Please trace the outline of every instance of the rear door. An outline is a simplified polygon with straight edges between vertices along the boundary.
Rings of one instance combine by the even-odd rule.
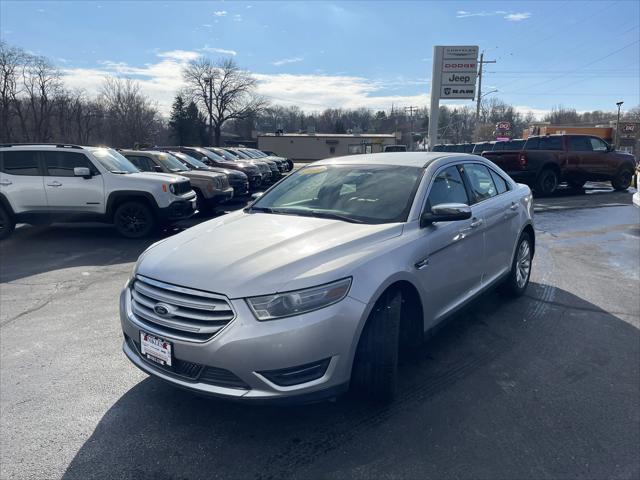
[[[484,242],[475,212],[470,219],[461,221],[437,222],[420,230],[423,236],[417,240],[425,246],[419,246],[419,258],[415,259],[418,279],[429,300],[425,306],[425,318],[432,319],[433,323],[424,325],[428,328],[480,289],[484,262]],[[444,203],[471,203],[458,166],[450,165],[440,169],[436,174],[430,188],[424,210],[429,211],[432,206]]]
[[[39,151],[19,150],[5,150],[0,153],[0,191],[8,201],[15,213],[31,212],[36,213],[44,213],[48,209],[44,186],[44,172]]]
[[[506,272],[510,267],[514,240],[512,230],[513,217],[519,207],[517,203],[511,202],[505,182],[495,181],[491,169],[483,164],[477,163],[464,163],[464,172],[472,193],[473,210],[474,214],[482,223],[481,229],[484,239],[484,269],[482,273],[482,285],[489,283]],[[501,179],[497,175],[496,180]]]
[[[103,177],[98,170],[84,153],[61,150],[42,152],[47,173],[45,180],[45,190],[50,213],[64,216],[70,213],[90,213],[101,214],[105,212],[105,205]],[[77,167],[87,167],[92,174],[91,178],[76,177],[73,170]]]
[[[608,144],[601,139],[596,137],[588,137],[593,151],[589,157],[588,169],[589,167],[589,172],[597,177],[613,176],[616,172],[616,167],[610,159],[612,158],[608,150]]]

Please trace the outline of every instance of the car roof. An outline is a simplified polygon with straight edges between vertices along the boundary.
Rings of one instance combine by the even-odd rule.
[[[369,165],[380,165],[407,166],[423,168],[435,161],[442,158],[449,157],[478,157],[467,154],[456,152],[386,152],[384,153],[379,153],[352,155],[340,157],[335,157],[314,162],[315,165],[333,165],[337,164],[352,165],[360,164]]]

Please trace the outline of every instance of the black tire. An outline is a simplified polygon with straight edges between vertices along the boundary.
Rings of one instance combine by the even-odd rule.
[[[157,223],[152,211],[145,203],[138,201],[129,201],[121,204],[116,210],[114,214],[114,224],[119,234],[127,238],[142,238],[151,234],[155,229]]]
[[[527,288],[530,279],[533,251],[533,245],[529,233],[523,232],[519,239],[512,262],[512,266],[510,271],[501,288],[502,292],[507,295],[513,297],[518,297],[524,294]],[[526,261],[526,274],[524,277],[524,283],[522,280],[522,261]],[[526,249],[527,253],[527,259],[523,258],[521,249]]]
[[[554,193],[558,185],[559,180],[558,175],[554,169],[550,168],[544,168],[540,173],[537,178],[535,188],[536,192],[540,195],[546,196],[550,195]]]
[[[611,182],[613,188],[617,191],[623,191],[628,189],[631,185],[634,174],[632,169],[628,168],[622,168]]]
[[[210,211],[210,207],[201,191],[197,189],[194,189],[195,192],[197,197],[196,203],[196,208],[200,213],[201,215],[205,215],[209,213]]]
[[[0,240],[7,238],[11,235],[15,228],[15,222],[13,218],[10,213],[6,211],[4,207],[0,206]]]
[[[401,311],[402,300],[400,291],[387,291],[377,302],[366,323],[360,338],[355,356],[352,374],[352,387],[355,392],[365,398],[381,403],[387,403],[392,401],[395,394],[398,363]]]

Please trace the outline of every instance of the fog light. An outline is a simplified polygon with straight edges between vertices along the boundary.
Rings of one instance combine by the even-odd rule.
[[[284,369],[273,370],[258,372],[270,381],[279,386],[289,386],[296,385],[312,381],[322,377],[325,374],[331,359],[329,358],[323,360]]]

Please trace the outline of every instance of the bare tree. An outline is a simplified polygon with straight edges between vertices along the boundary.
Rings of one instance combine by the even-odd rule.
[[[109,135],[114,146],[132,146],[138,143],[153,143],[153,137],[159,124],[158,111],[148,98],[141,91],[140,84],[130,79],[122,79],[106,77],[102,87],[99,99],[107,116]]]
[[[183,73],[189,96],[208,114],[210,126],[210,140],[216,147],[220,145],[221,134],[223,125],[229,120],[242,119],[265,108],[266,104],[265,100],[256,95],[256,80],[248,73],[240,69],[233,60],[228,59],[216,61],[201,57],[188,64]]]
[[[1,141],[10,141],[13,135],[12,128],[12,117],[15,112],[13,111],[12,104],[18,93],[18,77],[21,65],[25,62],[25,54],[21,49],[10,46],[4,42],[0,41],[0,121],[1,125],[0,136]]]

